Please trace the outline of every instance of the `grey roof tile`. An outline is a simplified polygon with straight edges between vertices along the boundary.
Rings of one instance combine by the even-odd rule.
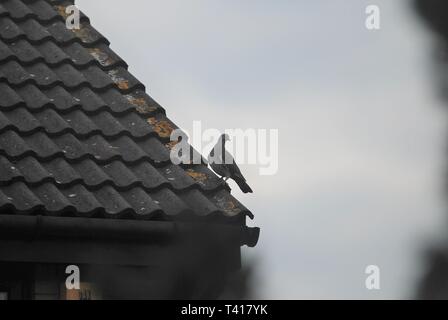
[[[22,98],[18,95],[16,91],[11,88],[10,87],[10,86],[5,83],[0,83],[0,95],[2,98],[0,101],[0,106],[3,108],[11,108],[16,106],[23,102]]]
[[[9,1],[4,1],[3,0],[2,5],[6,10],[9,14],[10,17],[16,20],[20,20],[33,15],[33,11],[25,4],[21,1],[13,0],[7,0]]]
[[[17,41],[21,39],[26,39],[34,44],[42,43],[44,41],[52,39],[52,35],[49,31],[49,29],[47,29],[38,22],[32,19],[21,22],[11,22],[17,26],[13,28],[16,28],[21,31],[16,35],[10,36],[4,40],[13,41]]]
[[[21,37],[25,37],[25,32],[15,23],[9,18],[7,17],[2,17],[0,20],[0,38],[1,40],[10,42]],[[50,36],[49,33],[48,36]]]
[[[22,87],[17,88],[16,91],[20,96],[21,100],[25,102],[22,105],[26,107],[32,111],[35,109],[40,109],[49,106],[51,103],[51,99],[41,90],[31,83]],[[53,89],[50,88],[49,90],[53,90],[58,87],[54,87]]]
[[[9,16],[10,13],[9,12],[0,2],[0,17],[4,17]]]

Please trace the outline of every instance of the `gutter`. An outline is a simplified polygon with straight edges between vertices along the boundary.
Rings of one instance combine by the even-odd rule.
[[[206,236],[211,236],[223,243],[231,243],[253,247],[258,243],[260,229],[255,227],[239,226],[205,223],[196,223],[165,221],[145,221],[72,217],[31,216],[19,215],[0,215],[0,237],[37,240],[41,239],[56,238],[102,241],[104,240],[115,241],[151,243],[160,243],[171,242],[189,237]]]

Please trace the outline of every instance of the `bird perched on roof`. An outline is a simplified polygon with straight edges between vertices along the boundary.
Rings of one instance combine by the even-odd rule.
[[[230,140],[229,134],[222,134],[208,156],[208,160],[212,169],[222,178],[224,183],[230,178],[236,182],[243,193],[251,193],[253,192],[249,185],[247,184],[245,179],[231,154],[225,150],[225,143]]]

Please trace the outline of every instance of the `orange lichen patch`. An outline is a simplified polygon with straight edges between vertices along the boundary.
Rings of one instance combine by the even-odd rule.
[[[114,61],[109,56],[109,55],[100,49],[98,48],[89,48],[88,50],[89,52],[101,65],[106,66],[112,65]]]
[[[239,211],[239,209],[235,203],[236,202],[234,202],[230,200],[225,202],[226,210],[227,212],[228,210],[235,211]]]
[[[116,83],[119,88],[119,89],[124,90],[130,89],[129,88],[129,82],[127,80],[124,80],[120,81],[116,82]]]
[[[90,42],[95,39],[94,38],[92,33],[90,29],[85,27],[85,26],[80,25],[80,29],[74,29],[70,30],[73,31],[76,35],[79,38],[84,42]]]
[[[68,16],[67,12],[66,14],[66,8],[68,7],[61,5],[55,5],[54,8],[58,13],[58,14],[64,18],[67,18]]]
[[[152,125],[154,130],[160,137],[164,138],[168,138],[172,135],[171,134],[174,129],[172,125],[169,121],[163,120],[159,120],[154,117],[152,117],[147,120],[148,123]]]
[[[221,209],[230,215],[236,215],[242,212],[235,200],[231,197],[227,197],[215,196],[214,199],[219,208]]]
[[[170,142],[165,144],[166,147],[171,150],[180,142],[178,141],[172,141]]]
[[[153,112],[157,110],[157,107],[149,105],[144,98],[136,98],[131,95],[126,95],[127,100],[136,107],[136,110],[140,113],[145,114]]]
[[[108,73],[112,79],[114,83],[118,86],[119,89],[124,90],[128,90],[129,88],[129,81],[123,78],[118,75],[116,70],[110,70]]]
[[[193,169],[187,169],[186,172],[188,175],[196,181],[199,182],[205,182],[208,178],[206,174],[194,171]]]

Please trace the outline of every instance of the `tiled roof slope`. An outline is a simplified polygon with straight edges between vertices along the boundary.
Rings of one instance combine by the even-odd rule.
[[[109,41],[91,26],[88,18],[81,14],[81,30],[68,30],[65,25],[65,8],[74,1],[26,0],[0,0],[0,208],[2,213],[29,214],[41,214],[61,216],[102,217],[165,220],[189,218],[244,224],[245,216],[252,214],[231,195],[229,191],[205,165],[173,165],[170,160],[170,133],[176,127],[165,115],[164,109],[145,93],[145,86],[127,71],[127,64],[109,48]]]

